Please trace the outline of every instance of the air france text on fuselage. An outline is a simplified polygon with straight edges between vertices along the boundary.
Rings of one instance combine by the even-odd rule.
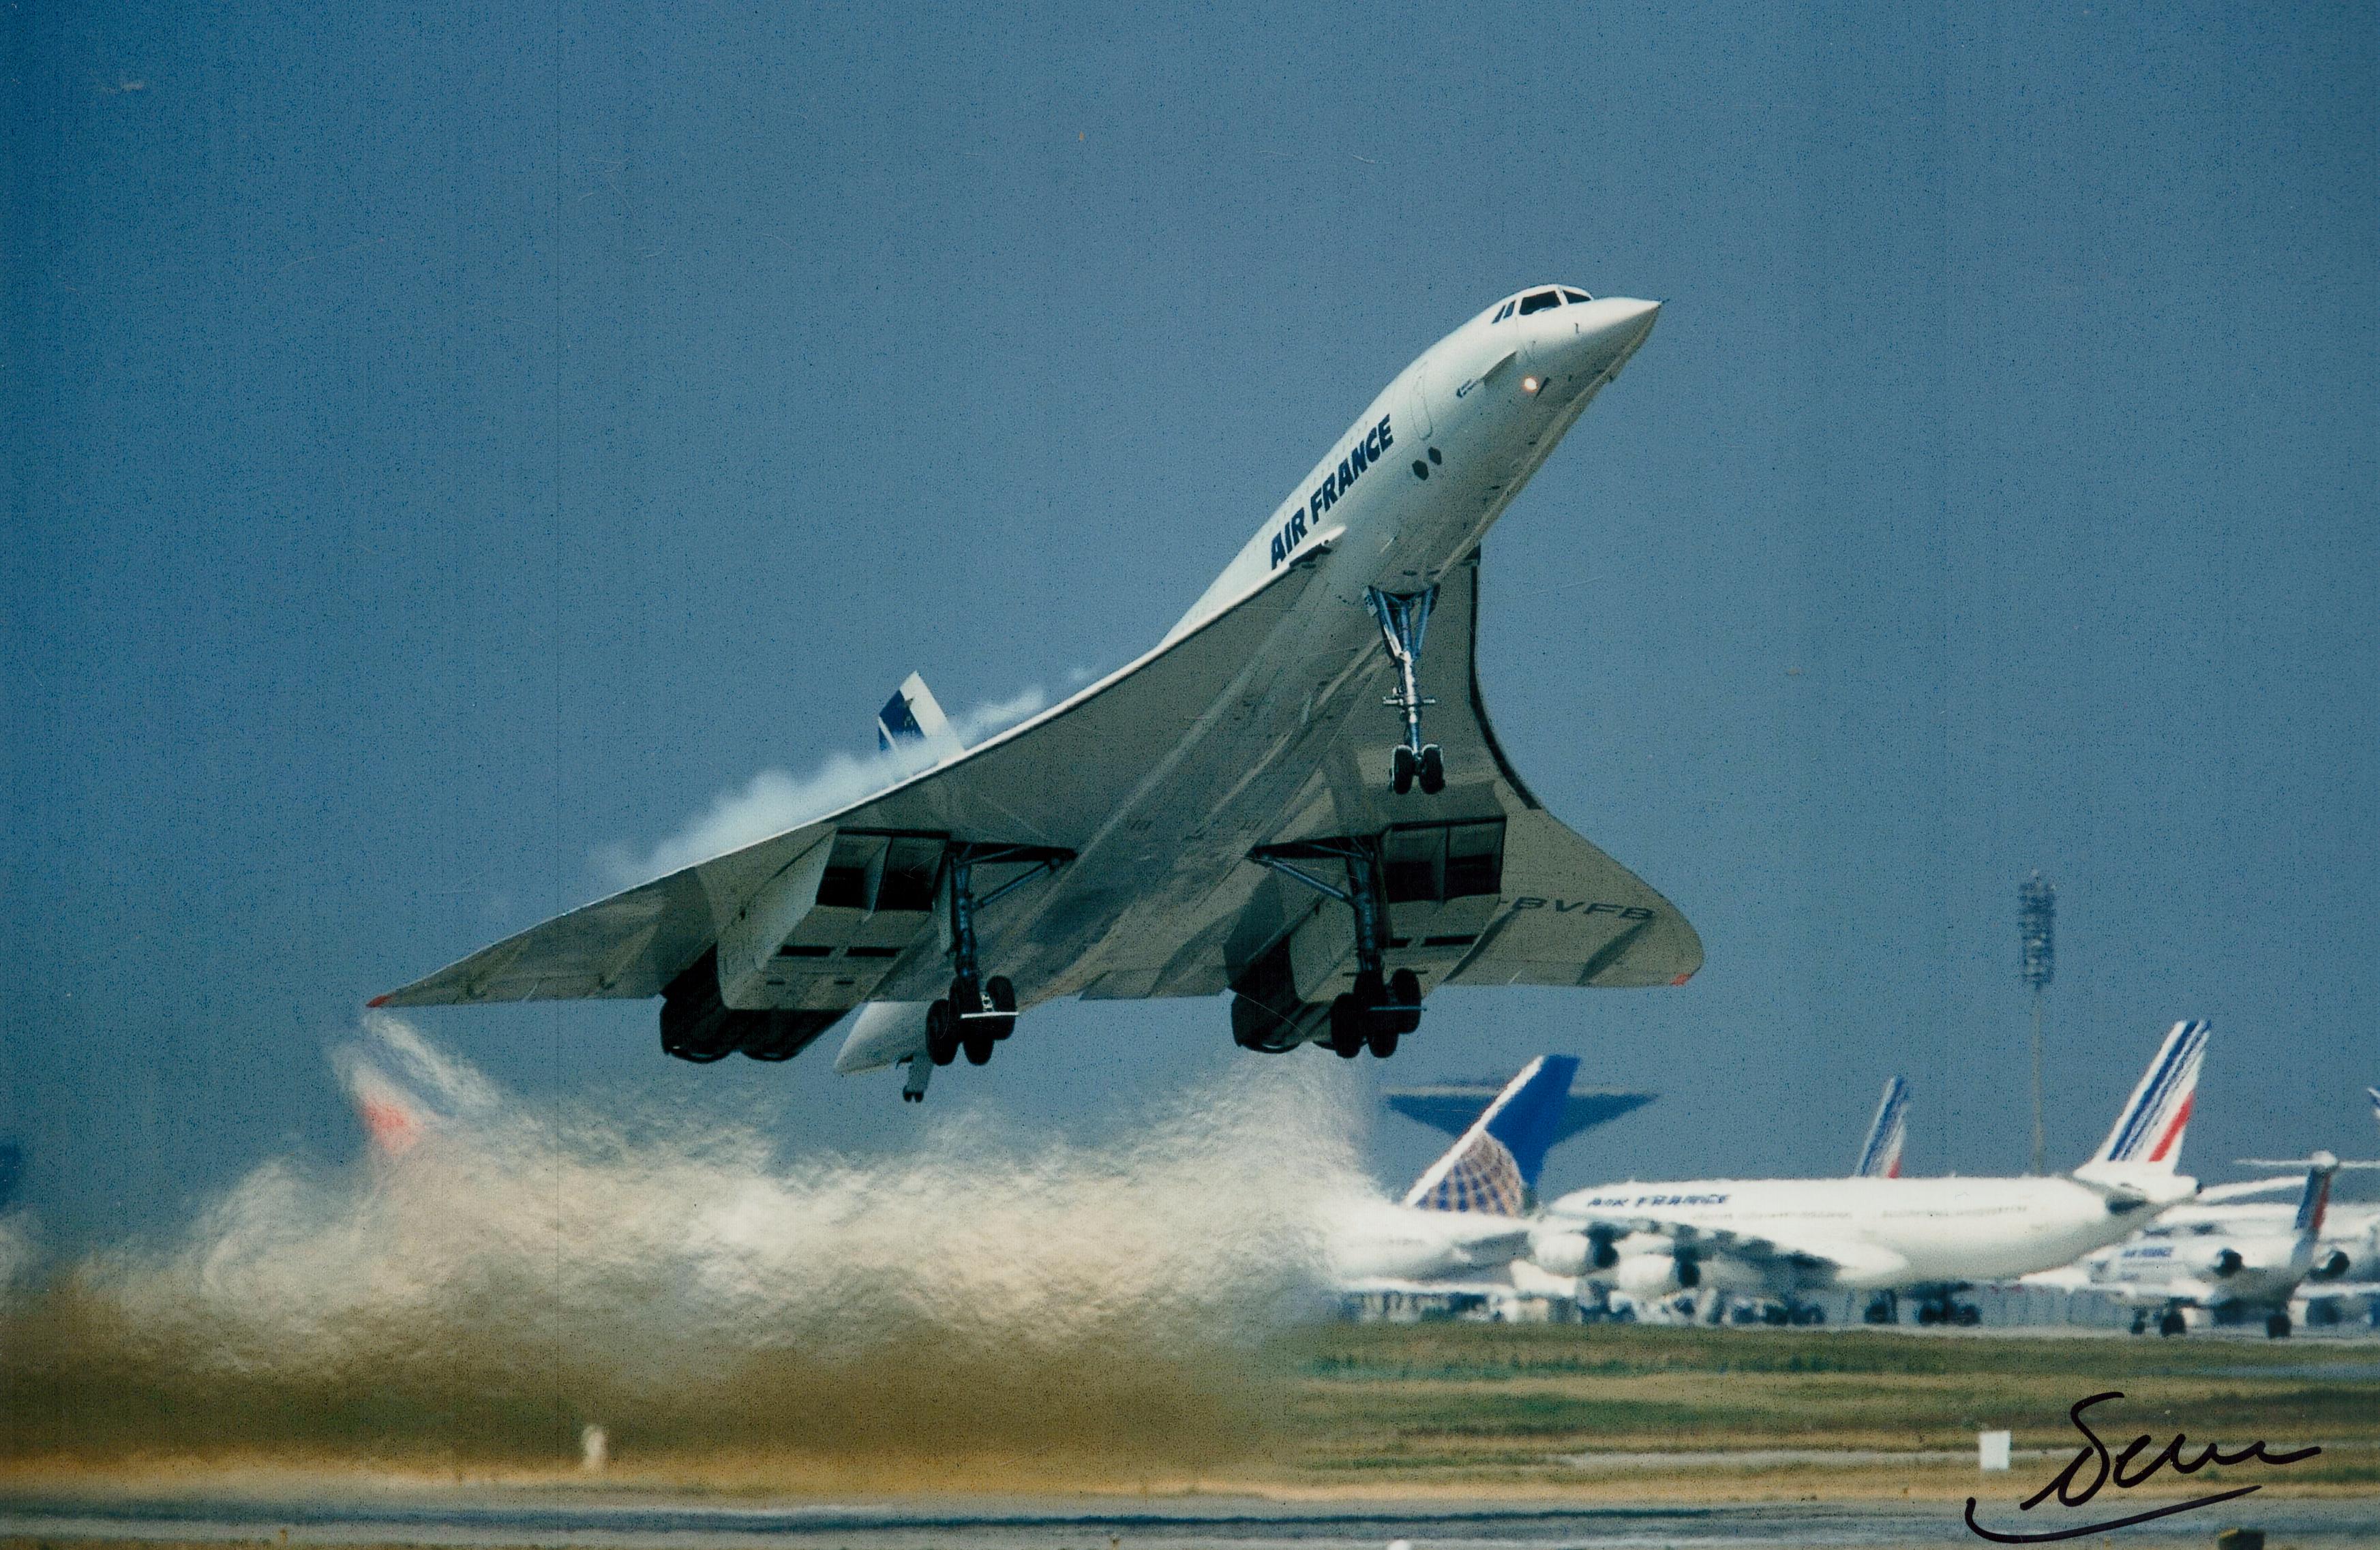
[[[1379,461],[1393,443],[1390,417],[1385,415],[1316,486],[1302,507],[1296,509],[1269,541],[1270,568],[1279,568],[1306,537],[1310,529],[1318,530],[1320,516],[1343,496],[1368,467]]]

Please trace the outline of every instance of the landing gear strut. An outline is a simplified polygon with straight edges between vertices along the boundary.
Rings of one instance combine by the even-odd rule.
[[[1405,724],[1403,741],[1391,753],[1391,787],[1396,794],[1406,794],[1417,780],[1424,793],[1436,794],[1446,784],[1440,745],[1422,742],[1420,710],[1436,700],[1420,696],[1417,681],[1418,660],[1438,587],[1433,587],[1415,594],[1391,594],[1378,588],[1366,588],[1366,599],[1382,633],[1383,642],[1399,675],[1398,693],[1385,697],[1383,703],[1401,711]]]
[[[1353,989],[1335,998],[1330,1005],[1329,1047],[1343,1059],[1354,1059],[1367,1047],[1377,1059],[1393,1055],[1402,1035],[1417,1030],[1422,1011],[1419,976],[1409,967],[1385,972],[1386,909],[1376,842],[1368,839],[1331,839],[1259,847],[1250,853],[1250,858],[1349,906],[1354,913],[1357,970]],[[1343,865],[1347,882],[1343,890],[1303,869],[1297,863],[1337,859]]]
[[[948,851],[950,926],[954,973],[948,997],[930,1003],[927,1016],[927,1055],[933,1065],[949,1066],[963,1049],[970,1064],[987,1064],[996,1043],[1010,1036],[1017,1014],[1013,983],[1003,975],[982,976],[978,962],[975,917],[981,909],[1026,883],[1054,873],[1074,853],[1057,847],[952,842]],[[978,898],[972,884],[977,866],[1026,862],[1033,868]],[[923,1098],[924,1082],[917,1081],[915,1102]]]

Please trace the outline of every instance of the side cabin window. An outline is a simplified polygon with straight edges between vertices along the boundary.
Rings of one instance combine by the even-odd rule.
[[[1500,322],[1512,315],[1517,302],[1509,299],[1497,312],[1491,322]]]
[[[1571,303],[1584,303],[1593,300],[1590,296],[1582,292],[1566,288],[1561,292],[1564,298]]]
[[[1554,290],[1548,290],[1525,296],[1519,303],[1519,314],[1523,316],[1560,306],[1560,294]]]

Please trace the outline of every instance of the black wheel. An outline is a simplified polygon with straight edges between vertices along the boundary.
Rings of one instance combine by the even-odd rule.
[[[950,987],[949,1000],[954,1013],[963,1018],[972,1014],[979,1014],[983,1008],[983,987],[980,982],[972,982],[961,977],[954,977]]]
[[[1439,745],[1431,745],[1422,749],[1419,759],[1418,778],[1421,789],[1427,794],[1436,794],[1443,790],[1445,783],[1442,753]]]
[[[2268,1338],[2286,1338],[2290,1336],[2292,1327],[2290,1316],[2286,1311],[2275,1313],[2268,1316],[2265,1326]]]
[[[2135,1311],[2131,1326],[2131,1333],[2135,1336],[2145,1335],[2147,1326],[2147,1314],[2145,1310]]]
[[[1384,1059],[1391,1057],[1399,1047],[1400,1032],[1393,1018],[1381,1016],[1376,1012],[1366,1032],[1366,1044],[1374,1058]]]
[[[1980,1326],[1981,1321],[1980,1309],[1974,1304],[1961,1304],[1952,1309],[1950,1322],[1959,1326],[1965,1327]]]
[[[1942,1311],[1931,1303],[1921,1303],[1917,1313],[1916,1321],[1920,1326],[1930,1326],[1941,1322]]]
[[[992,1055],[997,1037],[991,1028],[979,1023],[965,1032],[961,1039],[968,1063],[978,1066],[988,1063]]]
[[[1002,1014],[992,1025],[992,1037],[1004,1041],[1013,1032],[1015,1019],[1016,1002],[1012,982],[1005,976],[995,975],[986,982],[984,991],[995,1011]]]
[[[1377,972],[1359,972],[1356,975],[1352,989],[1353,998],[1359,1007],[1367,1011],[1386,1005],[1389,1000],[1387,986],[1383,976]]]
[[[1354,1060],[1365,1047],[1362,1009],[1354,995],[1342,993],[1331,1003],[1329,1046],[1334,1053],[1346,1060]]]
[[[1417,1030],[1421,1018],[1421,987],[1418,975],[1411,969],[1400,968],[1390,976],[1388,987],[1390,1002],[1395,1010],[1395,1023],[1399,1034],[1412,1034]]]
[[[2167,1313],[2159,1319],[2158,1332],[2161,1337],[2173,1337],[2184,1334],[2187,1326],[2185,1319],[2178,1309]]]
[[[946,999],[938,999],[929,1006],[927,1017],[927,1047],[929,1059],[937,1066],[949,1066],[956,1056],[959,1039],[951,1003]]]
[[[1391,785],[1394,794],[1403,795],[1410,792],[1416,775],[1416,763],[1415,755],[1408,746],[1400,744],[1392,751]]]

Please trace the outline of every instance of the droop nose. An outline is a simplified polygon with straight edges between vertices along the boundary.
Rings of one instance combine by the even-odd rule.
[[[1559,346],[1561,354],[1578,364],[1599,373],[1616,369],[1639,347],[1650,333],[1660,310],[1660,302],[1624,297],[1609,297],[1562,308],[1561,312],[1573,332],[1571,340]]]

